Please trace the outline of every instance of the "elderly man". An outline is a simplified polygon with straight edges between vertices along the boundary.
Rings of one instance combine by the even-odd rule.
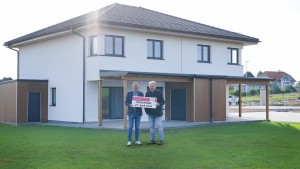
[[[139,96],[143,97],[144,95],[143,93],[139,91],[139,83],[137,82],[133,82],[132,87],[133,91],[128,92],[127,94],[125,103],[128,108],[127,114],[129,118],[128,137],[128,139],[127,146],[131,146],[132,142],[132,134],[133,124],[135,124],[135,144],[140,145],[142,144],[139,139],[139,135],[140,121],[142,114],[142,108],[138,107],[133,107],[132,102],[132,97],[135,96]]]
[[[165,101],[161,92],[162,91],[156,90],[156,82],[154,81],[150,81],[149,84],[149,91],[147,91],[145,97],[153,97],[157,98],[156,108],[155,109],[151,108],[145,108],[146,114],[147,114],[149,119],[150,129],[151,141],[147,143],[149,144],[147,145],[156,144],[160,145],[164,144],[164,133],[162,123],[162,117],[163,113],[162,111],[162,107],[165,103]],[[157,142],[156,143],[155,128],[156,127],[158,128],[159,136],[159,141]]]

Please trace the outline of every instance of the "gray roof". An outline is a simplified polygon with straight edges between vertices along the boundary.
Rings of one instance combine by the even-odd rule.
[[[20,37],[9,41],[4,43],[4,46],[10,46],[22,42],[43,36],[70,30],[73,28],[76,28],[93,24],[105,24],[131,27],[165,31],[171,32],[184,33],[188,34],[227,39],[236,40],[247,42],[258,43],[259,39],[241,34],[214,27],[199,23],[176,17],[151,10],[140,7],[137,7],[115,3],[95,11],[82,15],[60,23]]]

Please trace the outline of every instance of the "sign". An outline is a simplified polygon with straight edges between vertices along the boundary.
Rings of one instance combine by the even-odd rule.
[[[153,97],[147,97],[133,96],[132,99],[132,103],[133,107],[139,107],[150,108],[154,109],[156,108],[157,98]]]

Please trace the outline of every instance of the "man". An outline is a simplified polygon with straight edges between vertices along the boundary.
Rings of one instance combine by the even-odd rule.
[[[131,146],[132,142],[132,132],[134,122],[135,124],[135,144],[140,145],[142,144],[139,139],[139,135],[140,121],[142,114],[142,108],[138,107],[133,107],[132,102],[132,97],[135,96],[139,96],[143,97],[144,95],[142,92],[138,91],[139,87],[139,83],[137,82],[133,82],[132,87],[133,91],[128,92],[127,94],[125,103],[128,108],[127,114],[129,118],[128,137],[128,141],[127,146]]]
[[[151,108],[145,108],[146,114],[147,114],[149,119],[150,129],[151,141],[147,143],[150,144],[156,144],[160,145],[164,144],[164,133],[162,123],[162,117],[163,113],[162,111],[162,107],[165,103],[165,101],[162,94],[159,90],[156,90],[156,82],[154,81],[150,81],[149,84],[149,91],[147,91],[145,97],[153,97],[157,98],[156,108],[155,109]],[[159,140],[160,141],[156,142],[155,131],[155,127],[159,128],[158,129],[159,135]]]

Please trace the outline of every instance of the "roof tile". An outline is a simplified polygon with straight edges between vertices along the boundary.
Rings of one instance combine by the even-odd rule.
[[[204,36],[221,38],[244,41],[247,42],[258,43],[259,39],[241,34],[206,25],[169,15],[158,12],[140,7],[136,7],[132,6],[119,4],[115,3],[95,11],[82,15],[60,23],[20,37],[9,41],[4,43],[4,46],[9,46],[32,39],[65,31],[75,28],[92,24],[97,23],[101,24],[102,23],[125,26],[133,27],[137,27],[149,29],[161,30],[173,32],[177,32]]]

